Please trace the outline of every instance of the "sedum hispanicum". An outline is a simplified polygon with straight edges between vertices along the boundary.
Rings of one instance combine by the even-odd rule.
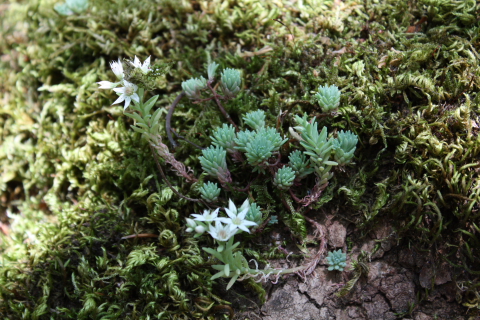
[[[203,156],[200,156],[199,158],[202,168],[205,172],[211,176],[215,177],[223,184],[231,182],[231,178],[230,173],[227,167],[226,158],[226,150],[220,147],[216,146],[211,146],[203,150],[202,151]]]
[[[304,178],[310,174],[314,172],[314,169],[310,167],[310,161],[303,152],[299,151],[300,150],[296,150],[292,152],[291,152],[289,156],[289,166],[295,171],[296,177],[299,181],[300,180]]]
[[[236,138],[235,128],[231,125],[223,124],[222,127],[217,128],[213,133],[214,134],[210,137],[212,140],[212,144],[215,146],[221,147],[225,149],[229,152],[231,153],[235,152],[235,136]]]
[[[225,69],[224,69],[221,75],[221,86],[223,91],[226,96],[230,97],[234,97],[240,91],[241,83],[241,75],[240,71],[236,69],[227,68]]]
[[[217,183],[207,182],[202,185],[199,189],[202,198],[208,202],[213,202],[217,200],[220,193],[221,189],[219,188]]]
[[[350,163],[352,158],[353,158],[356,147],[358,140],[358,136],[350,131],[344,132],[343,130],[338,133],[337,138],[333,141],[335,153],[334,156],[334,160],[340,165],[345,165]]]
[[[295,178],[295,172],[292,168],[285,166],[284,167],[279,169],[276,173],[274,177],[273,184],[282,190],[287,190],[293,185]]]
[[[341,94],[337,86],[334,85],[330,86],[319,86],[317,94],[315,96],[319,103],[323,112],[331,112],[337,109],[340,103],[340,96]]]
[[[331,154],[334,147],[332,139],[328,139],[327,128],[323,127],[321,132],[318,131],[315,117],[310,122],[306,121],[307,117],[305,113],[304,117],[294,116],[298,126],[294,128],[301,132],[301,139],[300,143],[306,150],[305,154],[310,156],[310,160],[314,168],[316,174],[319,179],[318,185],[326,184],[333,176],[333,173],[329,171],[333,168],[331,167],[338,165],[338,163],[330,160]]]
[[[204,77],[200,77],[198,78],[192,78],[188,80],[182,82],[182,88],[188,98],[193,99],[200,99],[200,92],[207,87],[207,82],[205,78]]]
[[[339,271],[343,271],[346,266],[346,254],[344,253],[339,249],[337,251],[333,251],[328,253],[328,255],[326,259],[329,266],[328,269],[330,271],[334,270]]]
[[[258,110],[256,111],[250,112],[246,114],[243,118],[243,119],[247,125],[251,127],[253,130],[257,130],[257,131],[261,128],[265,126],[265,118],[266,120],[265,112],[262,110]]]

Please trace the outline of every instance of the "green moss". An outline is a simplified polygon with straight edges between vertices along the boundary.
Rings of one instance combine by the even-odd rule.
[[[227,305],[211,278],[210,262],[194,240],[183,233],[184,217],[204,208],[174,195],[159,175],[147,143],[128,128],[133,122],[122,115],[121,107],[111,106],[113,94],[97,89],[95,82],[111,78],[107,62],[123,57],[147,57],[170,66],[165,76],[156,79],[157,108],[167,108],[181,91],[181,82],[203,74],[208,63],[215,60],[221,67],[242,69],[244,91],[224,106],[238,124],[245,113],[261,109],[267,112],[266,122],[286,135],[295,115],[306,112],[331,131],[350,130],[360,137],[353,165],[337,172],[314,208],[347,213],[342,217],[359,225],[364,235],[382,218],[391,221],[401,241],[422,250],[439,247],[456,272],[463,304],[478,308],[479,302],[469,298],[477,293],[480,254],[478,153],[479,149],[479,40],[478,4],[474,1],[439,0],[339,2],[319,1],[260,3],[256,1],[152,1],[136,2],[126,1],[89,1],[87,12],[66,17],[56,14],[53,1],[7,3],[0,8],[0,53],[0,168],[0,215],[3,224],[9,221],[8,234],[1,234],[0,314],[7,318],[138,319],[149,318],[214,318],[213,306]],[[173,115],[172,127],[189,140],[203,147],[210,145],[209,137],[224,119],[214,105],[199,105],[183,99]],[[337,85],[342,94],[338,113],[325,116],[313,96],[320,85]],[[287,198],[282,212],[276,212],[301,241],[308,230],[301,211]],[[266,215],[278,209],[277,196],[260,181],[255,181],[250,192]],[[200,173],[199,150],[181,142],[174,156]],[[166,176],[183,194],[198,198],[197,189],[169,171]],[[247,241],[251,257],[269,258],[273,255]],[[264,299],[262,289],[249,283],[244,284]],[[308,181],[298,190],[306,195],[314,181]],[[242,192],[231,196],[244,200]]]

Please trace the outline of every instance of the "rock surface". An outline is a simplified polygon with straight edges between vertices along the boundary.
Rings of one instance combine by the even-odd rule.
[[[448,264],[442,263],[436,267],[430,255],[421,254],[412,249],[396,246],[391,227],[385,225],[374,232],[372,237],[355,244],[348,252],[346,272],[329,272],[325,263],[320,262],[313,273],[305,279],[296,276],[280,279],[279,283],[266,285],[268,294],[266,303],[254,313],[237,312],[235,319],[292,320],[350,320],[355,319],[384,320],[407,319],[413,320],[448,319],[474,319],[467,315],[468,309],[455,302],[456,287]],[[380,245],[367,263],[369,270],[368,275],[361,277],[350,292],[341,299],[335,295],[354,274],[351,267],[351,259],[357,259],[362,250],[373,251],[378,242]],[[338,222],[327,221],[329,232],[327,236],[329,248],[338,248],[344,246],[347,229]],[[281,266],[286,267],[284,261]]]

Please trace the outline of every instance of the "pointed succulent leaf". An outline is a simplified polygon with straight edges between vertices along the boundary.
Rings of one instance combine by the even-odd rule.
[[[217,69],[219,65],[215,62],[213,62],[208,65],[207,70],[208,80],[211,81],[215,78],[216,69]]]

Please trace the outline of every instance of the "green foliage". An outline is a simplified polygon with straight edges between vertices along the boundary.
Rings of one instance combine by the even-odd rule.
[[[251,127],[253,130],[257,131],[263,127],[265,126],[265,121],[266,117],[265,116],[265,112],[262,110],[256,110],[258,111],[253,111],[246,114],[243,118],[243,119],[247,125]]]
[[[233,244],[233,237],[225,244],[225,248],[220,252],[211,248],[203,248],[203,250],[210,254],[219,260],[224,265],[212,265],[212,269],[213,268],[219,271],[219,272],[212,276],[211,280],[221,277],[231,277],[226,289],[230,289],[240,275],[247,274],[251,271],[246,260],[243,255],[239,251],[233,252],[238,245],[240,245],[240,242]]]
[[[233,97],[240,91],[241,87],[241,75],[239,70],[229,68],[225,68],[227,69],[224,69],[221,75],[221,83],[222,89],[225,95],[229,97]]]
[[[220,194],[221,190],[216,183],[208,182],[206,183],[205,183],[199,188],[202,198],[209,202],[215,202]]]
[[[165,110],[158,108],[152,115],[150,112],[153,107],[158,99],[158,95],[151,97],[147,102],[143,103],[143,99],[144,93],[143,89],[139,89],[139,95],[141,99],[139,103],[134,102],[134,104],[130,108],[138,112],[139,113],[130,113],[124,112],[125,115],[135,120],[135,125],[131,127],[135,131],[142,134],[148,139],[152,141],[155,141],[161,127],[160,121],[160,117],[164,114]]]
[[[182,82],[182,88],[183,90],[190,99],[199,99],[200,97],[200,91],[206,88],[207,86],[207,82],[205,78],[201,77],[199,78],[192,78],[188,80]]]
[[[343,297],[349,293],[353,288],[356,283],[362,275],[367,276],[369,272],[369,267],[367,263],[371,257],[369,253],[362,251],[358,257],[358,260],[352,261],[353,273],[354,274],[351,280],[349,280],[343,288],[336,293],[336,297]]]
[[[334,270],[337,271],[343,271],[346,266],[346,253],[343,253],[340,249],[338,250],[329,252],[327,257],[326,259],[329,266],[328,269],[330,271]]]
[[[215,146],[220,147],[226,150],[231,153],[235,152],[234,146],[235,148],[235,144],[234,140],[236,136],[235,133],[235,128],[231,125],[223,124],[221,128],[220,127],[216,129],[213,133],[213,136],[209,137],[212,139],[212,144]]]
[[[286,166],[284,167],[279,169],[276,173],[274,177],[273,184],[277,187],[282,190],[287,190],[292,186],[296,176],[295,171],[291,168]]]
[[[259,171],[264,172],[263,166],[266,162],[272,155],[273,150],[274,146],[271,142],[266,136],[259,134],[255,134],[252,140],[246,144],[246,156],[249,164],[254,166],[254,171]]]
[[[236,144],[235,149],[245,153],[247,152],[247,146],[256,135],[254,131],[251,131],[247,129],[237,133],[237,137],[234,140]]]
[[[315,96],[319,103],[323,112],[331,112],[337,109],[340,103],[340,96],[341,94],[337,86],[334,85],[330,86],[319,86],[318,91]]]
[[[202,169],[208,174],[213,177],[216,177],[222,184],[226,183],[231,182],[230,173],[227,167],[226,160],[226,152],[223,148],[210,146],[210,147],[203,150],[202,151],[203,156],[199,157],[199,160],[202,166]]]
[[[342,129],[338,134],[337,138],[333,142],[334,149],[335,153],[334,156],[334,160],[340,165],[345,165],[351,162],[355,151],[358,140],[358,136],[349,131],[345,132],[344,133]]]
[[[263,222],[263,215],[260,207],[255,203],[251,203],[249,210],[247,213],[246,218],[247,220],[252,221],[260,225],[261,222]]]
[[[314,172],[314,169],[310,167],[310,160],[307,159],[305,154],[298,150],[294,150],[296,151],[291,152],[289,156],[289,165],[295,172],[296,178],[300,180],[304,178],[310,174]]]
[[[110,2],[90,0],[87,11],[67,17],[58,14],[48,5],[36,1],[12,2],[0,9],[0,101],[0,210],[10,221],[9,235],[1,235],[0,313],[6,318],[170,318],[209,319],[213,304],[226,304],[213,288],[206,255],[191,237],[182,235],[185,213],[194,212],[200,204],[178,198],[159,176],[146,139],[128,129],[138,119],[125,119],[120,106],[110,106],[116,95],[99,89],[95,82],[110,78],[109,62],[119,57],[151,56],[164,65],[174,66],[155,78],[142,80],[146,90],[158,89],[159,96],[149,115],[165,114],[180,91],[182,80],[202,76],[196,73],[207,66],[208,82],[215,76],[212,58],[220,65],[243,70],[240,87],[248,89],[224,103],[233,120],[258,109],[266,110],[265,127],[274,127],[281,135],[292,123],[291,114],[318,115],[318,106],[306,101],[308,94],[327,82],[342,88],[338,113],[317,116],[316,122],[335,134],[341,130],[356,132],[359,142],[354,154],[357,165],[330,169],[329,185],[310,207],[314,209],[320,206],[331,212],[346,212],[364,235],[382,219],[389,219],[398,236],[398,242],[419,250],[441,250],[457,276],[458,300],[472,310],[479,305],[468,297],[478,294],[479,239],[478,234],[478,164],[479,46],[478,2],[472,1],[429,0],[385,1],[363,6],[354,1],[343,1],[333,7],[327,2],[310,4],[248,1],[145,1],[141,4],[125,0]],[[252,166],[233,156],[226,159],[234,181],[225,186],[236,200],[251,196],[262,210],[264,220],[274,212],[281,220],[267,229],[290,227],[300,240],[307,232],[302,207],[286,194],[288,211],[275,188],[270,187],[276,167],[265,167],[265,175],[251,175]],[[208,101],[203,108],[185,99],[172,116],[174,132],[201,146],[209,145],[205,138],[224,122]],[[198,149],[183,142],[170,153],[165,141],[157,140],[160,152],[173,164],[175,157],[196,172],[201,172]],[[167,172],[166,176],[176,190],[188,196],[198,195],[198,189],[183,177]],[[284,165],[294,149],[305,155],[304,147],[290,139],[279,150],[279,163]],[[309,174],[290,190],[299,197],[316,194]],[[351,289],[368,267],[368,260],[353,261],[354,277],[344,289]],[[243,154],[253,132],[240,128],[237,134],[237,151]],[[158,125],[141,116],[146,125],[164,136],[166,128],[162,118]],[[252,251],[263,253],[264,248],[246,239]],[[311,155],[304,167],[311,170],[316,166]],[[120,238],[155,233],[159,238],[138,237]],[[209,301],[203,310],[195,307],[198,301]],[[337,151],[331,150],[330,161],[336,161]],[[143,74],[132,72],[132,79],[141,78]],[[281,12],[283,25],[275,22]]]
[[[209,81],[213,81],[215,77],[216,69],[217,69],[219,65],[215,62],[213,62],[208,65],[207,70],[208,79]]]
[[[89,5],[89,4],[88,0],[66,0],[66,2],[57,4],[54,7],[55,11],[56,11],[60,14],[66,16],[71,15],[75,13],[80,14],[87,10]]]
[[[323,127],[322,132],[318,132],[316,120],[314,119],[310,122],[307,121],[306,113],[303,117],[295,116],[295,120],[297,123],[296,129],[301,133],[301,139],[300,143],[306,150],[305,154],[310,156],[310,160],[317,176],[320,182],[317,184],[322,185],[326,183],[333,177],[333,173],[329,171],[333,168],[331,167],[338,165],[337,162],[329,160],[334,148],[333,139],[327,139],[327,128]]]

